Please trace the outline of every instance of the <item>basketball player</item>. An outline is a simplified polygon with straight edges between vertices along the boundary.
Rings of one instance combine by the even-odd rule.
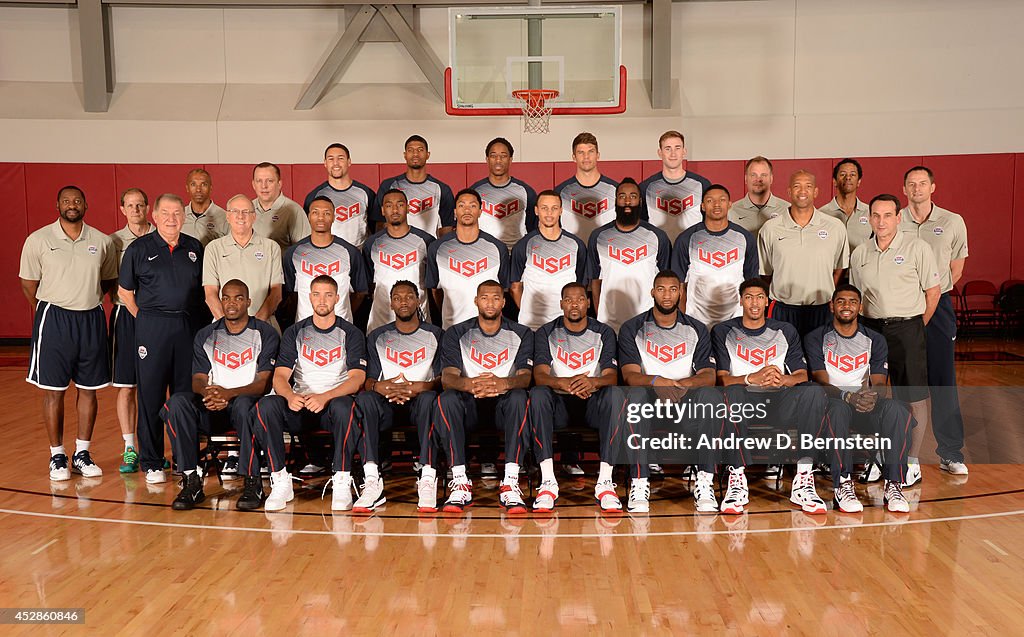
[[[512,145],[507,139],[499,137],[489,142],[484,153],[488,167],[488,176],[471,185],[470,188],[477,191],[482,198],[480,225],[481,229],[508,245],[509,250],[530,231],[537,227],[535,208],[537,196],[533,188],[524,182],[511,176],[510,169],[514,152]]]
[[[588,242],[592,231],[614,220],[616,199],[615,190],[617,183],[600,173],[598,162],[600,156],[597,139],[592,133],[582,132],[575,137],[572,143],[572,158],[576,165],[576,174],[554,188],[555,192],[559,194],[565,214],[561,220],[562,228]]]
[[[368,215],[375,205],[375,193],[371,188],[353,179],[349,174],[351,163],[351,156],[347,147],[340,143],[332,143],[326,149],[324,155],[324,163],[327,173],[327,180],[311,190],[304,201],[303,208],[308,213],[312,201],[317,197],[326,197],[333,203],[333,220],[330,233],[347,241],[358,249],[362,248],[368,233]]]
[[[410,225],[438,238],[448,233],[456,225],[454,217],[455,199],[449,186],[429,174],[427,170],[427,162],[430,155],[427,142],[422,136],[412,135],[406,140],[403,155],[407,168],[404,174],[383,180],[380,185],[379,192],[386,192],[392,188],[406,192]],[[380,209],[376,206],[371,217],[377,231],[381,230],[385,224]]]
[[[658,157],[663,162],[661,171],[645,179],[640,185],[641,197],[644,203],[644,220],[661,229],[674,241],[681,232],[702,221],[701,204],[706,190],[711,184],[707,179],[695,173],[687,171],[684,166],[687,156],[684,136],[681,132],[670,130],[662,134],[659,139]]]

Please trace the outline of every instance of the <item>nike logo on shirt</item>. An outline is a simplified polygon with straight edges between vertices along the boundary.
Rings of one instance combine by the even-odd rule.
[[[154,260],[154,259],[158,258],[159,255],[155,255],[155,256],[148,257],[147,260],[150,261]]]

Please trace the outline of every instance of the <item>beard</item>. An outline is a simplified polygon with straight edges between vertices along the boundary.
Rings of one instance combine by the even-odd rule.
[[[640,220],[640,212],[639,207],[623,206],[615,205],[616,216],[616,220],[620,225],[627,226],[633,226],[638,224]]]
[[[663,315],[672,315],[676,313],[678,309],[678,301],[677,303],[668,308],[664,308],[658,303],[653,304],[654,310]]]

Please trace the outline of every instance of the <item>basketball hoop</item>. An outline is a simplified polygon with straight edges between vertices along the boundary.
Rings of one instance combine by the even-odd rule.
[[[560,91],[548,89],[527,89],[513,91],[512,96],[521,102],[524,131],[526,133],[549,133],[549,121],[553,108],[550,102],[558,98]]]

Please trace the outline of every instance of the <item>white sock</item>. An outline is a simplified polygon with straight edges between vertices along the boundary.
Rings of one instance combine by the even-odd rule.
[[[424,465],[421,470],[421,477],[425,479],[436,479],[436,469],[431,466]]]
[[[283,469],[276,472],[273,472],[272,475],[275,479],[275,480],[279,480],[288,479],[288,473],[286,469]]]
[[[54,447],[55,446],[50,446],[51,456],[62,454],[66,455],[65,447],[62,445]]]
[[[812,459],[808,457],[803,457],[798,462],[798,473],[810,473],[813,469],[813,463]]]
[[[237,451],[228,451],[228,457],[239,457],[239,452]]]
[[[453,478],[462,480],[466,480],[466,469],[465,465],[458,465],[452,467]]]
[[[907,460],[908,464],[918,464],[920,460],[916,457],[909,457],[909,455]]]
[[[745,470],[745,466],[730,466],[729,469],[730,473],[735,474],[744,474]]]
[[[539,462],[542,482],[551,481],[556,481],[555,477],[553,459],[549,459]]]
[[[514,483],[518,482],[519,476],[519,465],[515,463],[505,463],[505,483]]]
[[[612,479],[613,471],[614,467],[612,465],[602,461],[600,464],[598,477],[597,482],[610,482]]]
[[[379,479],[379,472],[377,464],[372,462],[364,463],[364,480],[375,479]]]
[[[128,433],[130,434],[122,434],[122,437],[125,443],[125,449],[127,450],[128,447],[136,447],[135,438],[135,434]]]
[[[633,484],[646,484],[650,481],[649,480],[648,478],[633,478],[632,481]]]
[[[76,438],[76,453],[80,451],[89,451],[90,441],[86,440],[81,440]]]
[[[351,472],[349,471],[338,471],[337,474],[338,478],[344,480],[350,480],[351,478]]]

